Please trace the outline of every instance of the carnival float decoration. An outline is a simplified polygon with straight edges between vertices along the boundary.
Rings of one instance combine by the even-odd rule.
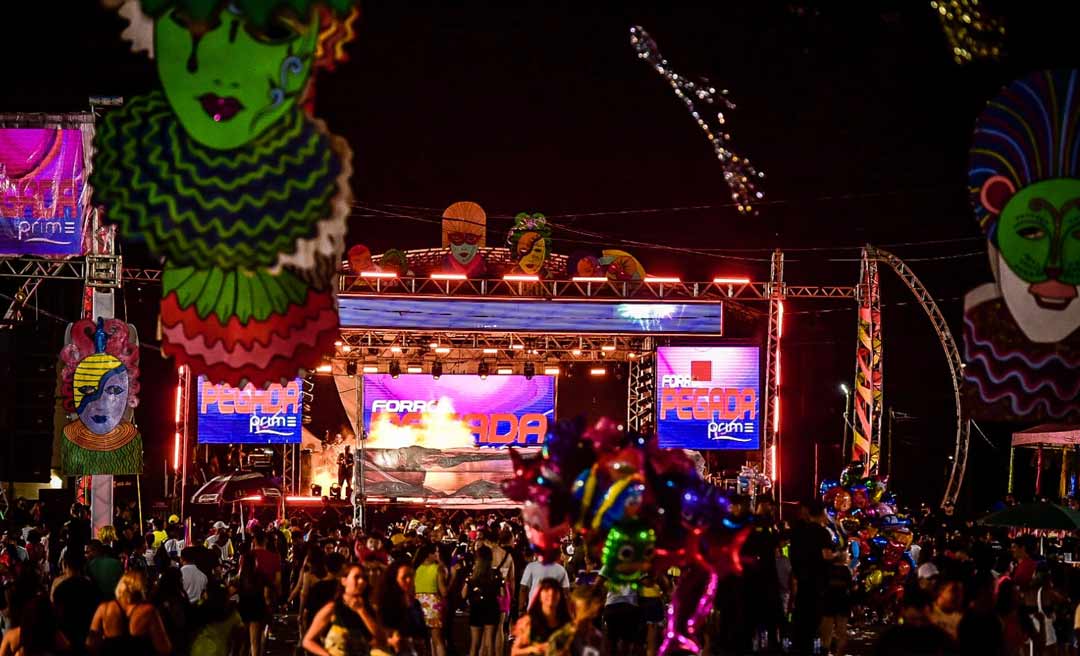
[[[443,272],[462,274],[470,278],[484,278],[488,273],[485,258],[481,251],[486,245],[486,232],[487,216],[484,210],[478,204],[462,200],[451,205],[442,214],[442,247],[449,250],[443,264]]]
[[[972,290],[964,299],[965,406],[972,417],[985,420],[1068,422],[1080,421],[1080,218],[1080,71],[1054,70],[1031,74],[1004,87],[977,119],[970,155],[969,194],[978,221],[985,235],[994,281]]]
[[[516,261],[516,267],[510,271],[514,274],[536,275],[544,279],[548,274],[547,263],[551,253],[551,230],[544,215],[540,213],[531,214],[523,212],[516,215],[514,224],[507,235],[507,242]]]
[[[162,90],[133,98],[100,122],[91,184],[108,220],[118,225],[125,238],[144,242],[152,253],[164,258],[161,312],[162,352],[201,376],[240,387],[249,382],[261,387],[314,367],[336,338],[338,323],[334,281],[342,259],[350,203],[351,151],[344,140],[331,134],[324,123],[310,115],[315,73],[346,59],[342,47],[353,35],[352,24],[358,14],[351,0],[127,0],[119,12],[131,22],[123,36],[154,59]]]
[[[902,597],[904,585],[915,565],[909,549],[914,539],[911,520],[898,513],[895,496],[888,488],[888,479],[868,472],[864,462],[857,461],[845,467],[839,480],[825,480],[820,483],[820,492],[837,546],[848,550],[851,555],[851,566],[855,581],[865,594],[868,605],[880,608],[895,607]]]
[[[574,530],[583,536],[588,547],[601,563],[601,572],[610,587],[637,586],[648,571],[677,566],[682,570],[668,614],[661,654],[700,653],[705,622],[721,580],[742,570],[739,553],[749,529],[732,513],[732,500],[721,490],[703,480],[696,470],[693,461],[680,450],[659,449],[655,439],[621,431],[611,420],[602,419],[587,429],[583,420],[559,422],[538,455],[511,450],[514,476],[502,485],[507,497],[521,503],[528,540],[547,562],[558,556],[560,541]]]
[[[61,397],[70,422],[61,428],[61,471],[68,476],[103,474],[139,474],[143,468],[142,438],[132,421],[134,408],[138,405],[139,379],[139,356],[138,341],[134,327],[119,319],[81,320],[69,326],[67,342],[61,353]]]

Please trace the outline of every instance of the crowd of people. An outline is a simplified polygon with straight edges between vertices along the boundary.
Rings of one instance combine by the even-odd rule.
[[[560,558],[548,563],[531,556],[520,514],[432,510],[370,516],[366,530],[355,529],[328,503],[317,513],[249,521],[152,519],[141,533],[134,506],[118,507],[114,523],[92,534],[87,509],[76,504],[66,519],[44,517],[42,504],[20,501],[6,517],[0,567],[1,656],[52,654],[265,654],[271,629],[278,644],[295,643],[297,652],[321,656],[426,654],[483,656],[657,654],[679,570],[650,573],[639,585],[611,587],[600,576],[601,564],[580,540],[568,535]],[[950,507],[918,517],[919,535],[910,552],[915,562],[901,595],[884,603],[854,585],[849,550],[841,546],[820,503],[801,504],[795,519],[779,523],[771,501],[759,498],[741,555],[742,575],[725,579],[704,633],[705,653],[846,654],[850,627],[860,625],[878,636],[857,646],[864,653],[1046,655],[1076,654],[1077,590],[1069,543],[1056,544],[1057,557],[1045,557],[1032,537],[1015,538],[958,520]]]

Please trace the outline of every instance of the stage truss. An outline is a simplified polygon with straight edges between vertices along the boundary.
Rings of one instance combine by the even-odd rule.
[[[763,407],[766,417],[760,456],[765,473],[775,480],[781,479],[780,437],[783,315],[787,299],[868,299],[869,307],[881,308],[875,263],[887,263],[911,291],[929,317],[945,353],[952,379],[957,416],[956,441],[954,460],[942,503],[955,503],[966,471],[969,425],[959,404],[963,364],[949,327],[929,292],[903,261],[886,251],[867,246],[863,252],[863,271],[858,286],[788,285],[783,278],[783,254],[778,250],[772,256],[769,281],[729,280],[687,282],[671,279],[636,281],[519,281],[496,279],[442,279],[435,277],[398,277],[340,276],[341,294],[413,297],[455,297],[623,299],[641,301],[687,300],[724,302],[726,309],[753,319],[769,318]],[[600,335],[367,330],[343,329],[331,365],[332,370],[363,372],[363,367],[398,361],[405,367],[415,360],[427,371],[438,360],[446,373],[473,372],[479,359],[522,373],[528,361],[540,375],[545,367],[571,362],[628,362],[628,427],[646,431],[654,425],[655,367],[655,339],[647,336],[604,336]],[[90,286],[116,288],[129,284],[159,284],[161,270],[123,267],[121,257],[88,256],[84,259],[0,258],[0,278],[19,278],[22,292],[14,297],[5,315],[14,318],[45,279],[80,280]],[[871,412],[875,440],[880,440],[881,405]],[[881,341],[878,333],[876,361],[880,371]],[[767,311],[752,305],[766,302]]]

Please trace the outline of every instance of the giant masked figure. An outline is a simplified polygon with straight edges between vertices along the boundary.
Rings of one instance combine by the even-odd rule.
[[[133,408],[137,405],[138,379],[138,346],[134,339],[134,329],[120,320],[99,318],[96,323],[91,320],[82,320],[71,325],[69,343],[60,353],[63,365],[61,391],[65,408],[72,420],[62,428],[61,467],[65,475],[142,473],[142,441],[137,429],[130,421]]]
[[[260,386],[298,375],[298,370],[311,369],[336,339],[338,323],[334,279],[342,258],[345,221],[351,200],[348,184],[351,154],[347,145],[308,113],[313,96],[313,72],[343,59],[342,45],[352,36],[353,0],[126,0],[119,11],[132,22],[124,35],[154,59],[162,89],[133,99],[103,120],[97,135],[92,185],[108,219],[118,224],[126,238],[141,240],[165,261],[161,323],[164,353],[212,380],[242,387],[248,381]]]
[[[971,153],[969,189],[975,213],[986,236],[994,282],[978,287],[965,297],[964,318],[965,366],[965,401],[974,417],[1010,421],[1080,421],[1080,208],[1080,73],[1075,70],[1042,71],[1010,83],[990,102],[977,121]]]

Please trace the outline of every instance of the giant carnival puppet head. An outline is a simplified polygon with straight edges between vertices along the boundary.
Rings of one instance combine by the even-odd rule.
[[[442,248],[449,248],[451,256],[459,267],[468,268],[477,256],[480,249],[485,246],[487,216],[484,210],[478,204],[462,200],[447,207],[442,216]]]
[[[139,473],[142,469],[142,449],[139,434],[130,421],[131,411],[138,403],[138,346],[133,341],[134,330],[121,320],[99,318],[96,323],[88,318],[71,325],[69,342],[61,352],[63,404],[72,421],[63,427],[62,456],[62,469],[67,475]]]
[[[92,184],[98,202],[126,238],[145,241],[152,252],[165,258],[161,320],[164,352],[199,375],[239,387],[248,381],[260,386],[295,376],[301,369],[312,368],[336,337],[337,317],[333,278],[341,264],[350,195],[351,154],[346,143],[309,115],[314,94],[314,72],[344,60],[343,44],[353,36],[354,0],[110,0],[131,23],[123,36],[154,59],[163,90],[136,97],[105,117],[98,129]]]
[[[1061,341],[1080,327],[1080,209],[1080,91],[1076,88],[1079,72],[1062,70],[1040,72],[1010,83],[986,108],[977,121],[971,154],[970,191],[977,218],[988,239],[994,272],[1009,311],[1029,340],[1042,343]]]
[[[515,218],[515,222],[508,235],[508,243],[517,262],[517,269],[522,273],[535,275],[541,274],[551,253],[551,230],[544,215],[540,213],[518,213]]]
[[[986,236],[995,283],[974,290],[965,298],[965,377],[969,386],[965,396],[976,417],[1006,420],[1038,420],[1080,418],[1080,245],[1080,88],[1080,73],[1074,69],[1038,72],[1010,83],[990,102],[977,120],[970,157],[969,192],[977,219]]]

